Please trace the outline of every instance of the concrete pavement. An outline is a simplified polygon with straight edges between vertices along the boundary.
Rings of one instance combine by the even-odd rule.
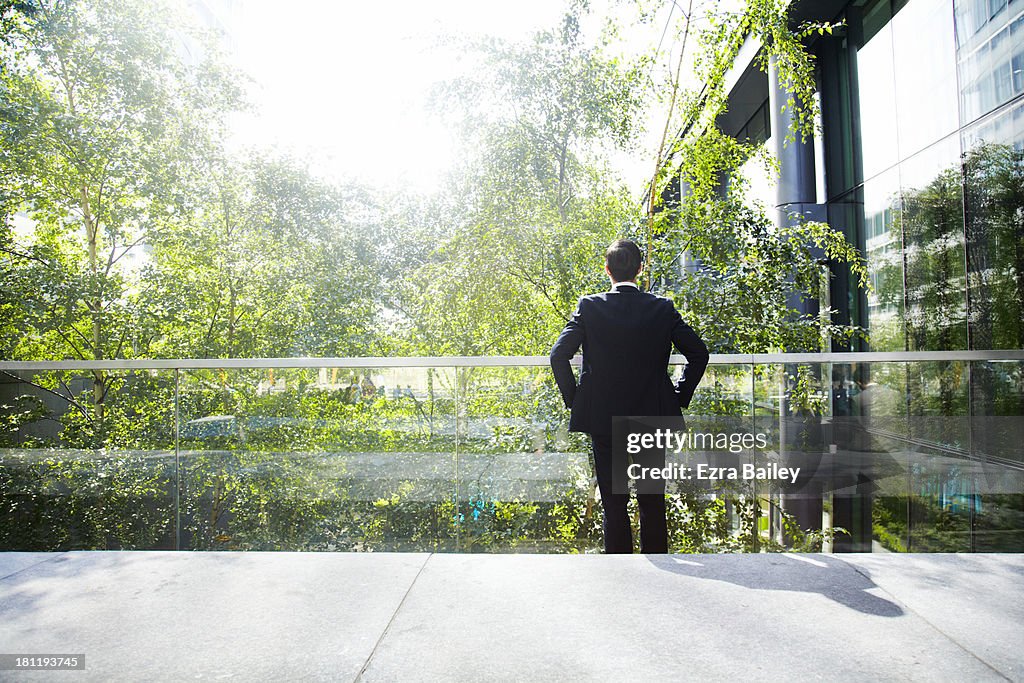
[[[163,552],[70,552],[66,553],[0,553],[0,654],[85,654],[84,671],[0,671],[0,680],[28,681],[337,680],[345,681],[442,680],[677,680],[736,677],[784,680],[1024,680],[1024,555],[787,554],[646,556]]]

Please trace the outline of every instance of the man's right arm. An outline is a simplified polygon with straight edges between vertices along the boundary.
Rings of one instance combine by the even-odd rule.
[[[571,409],[577,388],[576,380],[571,367],[570,361],[582,345],[585,336],[583,322],[581,314],[582,299],[561,333],[551,350],[549,359],[555,380],[567,408]]]

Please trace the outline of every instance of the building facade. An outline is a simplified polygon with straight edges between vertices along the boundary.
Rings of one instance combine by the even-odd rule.
[[[818,20],[842,23],[833,34],[819,37],[809,46],[816,60],[821,133],[807,142],[782,144],[794,121],[782,110],[785,94],[770,63],[766,73],[757,66],[758,44],[748,39],[729,74],[729,107],[717,122],[725,134],[766,143],[779,161],[780,176],[762,200],[777,209],[777,221],[793,220],[793,213],[829,222],[862,251],[870,275],[871,291],[858,288],[845,269],[832,264],[828,300],[836,322],[861,326],[868,336],[845,345],[833,342],[832,351],[988,351],[1024,349],[1024,0],[818,0],[793,3],[792,21]],[[1023,467],[1021,417],[1024,413],[1024,363],[988,362],[980,354],[977,362],[866,363],[831,364],[830,416],[858,416],[857,396],[868,386],[887,389],[913,449],[953,459],[915,482],[913,495],[895,504],[870,480],[832,504],[833,522],[852,531],[844,549],[866,551],[878,543],[879,525],[895,517],[903,550],[928,549],[913,537],[915,518],[945,514],[964,519],[964,535],[943,550],[1021,549],[1024,496],[1016,484],[1000,490],[956,462],[984,462],[1000,457],[1011,469]],[[790,506],[808,523],[820,518],[821,501],[814,493],[814,503]],[[997,533],[985,535],[986,515],[999,518]]]
[[[867,2],[796,2],[793,19],[842,22],[842,28],[811,45],[818,64],[822,136],[805,144],[781,145],[788,119],[772,102],[777,90],[772,70],[765,74],[755,64],[756,47],[743,49],[734,70],[728,111],[718,123],[727,135],[768,141],[782,164],[774,204],[782,208],[802,203],[847,235],[866,257],[874,291],[859,294],[846,273],[834,272],[830,303],[840,321],[862,326],[871,336],[848,351],[1024,349],[1024,0],[871,0]]]

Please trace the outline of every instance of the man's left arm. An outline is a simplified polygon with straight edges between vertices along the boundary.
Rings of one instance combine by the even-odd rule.
[[[673,310],[676,320],[672,333],[672,343],[680,353],[686,357],[687,363],[683,375],[676,384],[676,392],[681,408],[687,408],[697,387],[705,372],[709,359],[709,353],[707,347],[693,329],[685,323],[673,305]]]
[[[549,359],[554,377],[566,407],[571,409],[577,388],[576,379],[571,367],[570,361],[582,345],[585,335],[581,312],[582,300],[575,310],[551,350]]]

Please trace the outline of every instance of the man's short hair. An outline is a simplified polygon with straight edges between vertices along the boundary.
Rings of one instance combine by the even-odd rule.
[[[635,242],[627,239],[618,239],[609,246],[605,255],[606,264],[615,282],[628,281],[634,279],[640,270],[642,262],[642,255],[640,249]]]

